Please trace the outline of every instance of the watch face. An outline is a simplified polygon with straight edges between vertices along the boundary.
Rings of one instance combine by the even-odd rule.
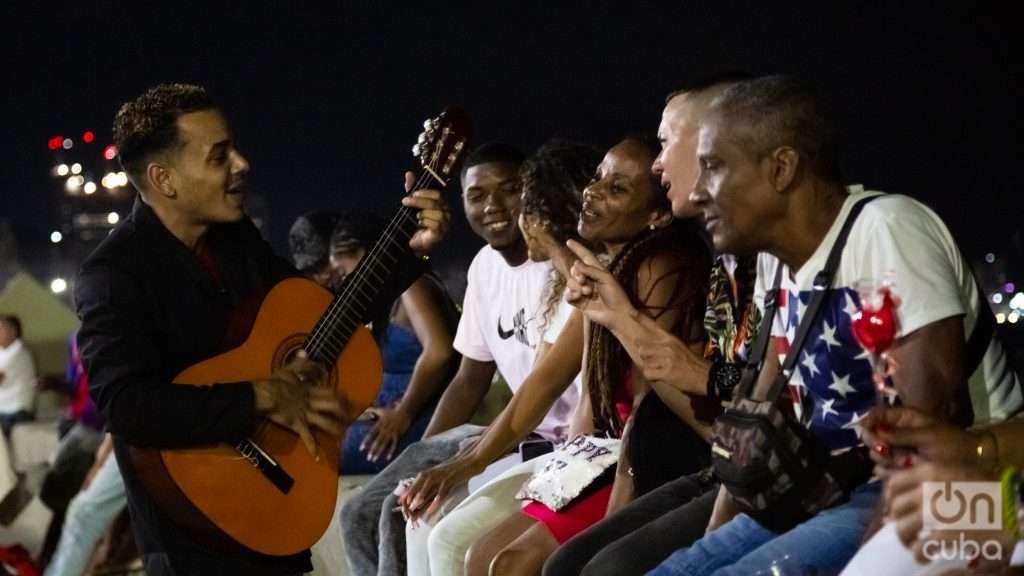
[[[742,370],[739,364],[726,362],[716,362],[713,368],[713,374],[711,380],[714,390],[708,393],[714,395],[721,401],[728,402],[733,399],[734,391],[742,379]]]
[[[732,388],[738,384],[742,376],[742,371],[736,363],[722,363],[719,373],[719,381],[721,386]]]

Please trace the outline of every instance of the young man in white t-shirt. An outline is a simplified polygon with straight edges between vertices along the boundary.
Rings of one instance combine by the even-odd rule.
[[[383,574],[405,575],[405,520],[396,509],[393,493],[399,482],[446,460],[458,452],[460,445],[473,441],[484,428],[467,424],[486,394],[497,369],[513,391],[517,390],[532,366],[541,337],[540,329],[544,289],[550,276],[551,264],[530,261],[517,223],[521,194],[518,170],[524,155],[508,145],[486,144],[469,155],[462,170],[463,205],[470,228],[487,243],[471,262],[462,314],[453,345],[463,355],[459,369],[448,386],[421,441],[411,445],[341,508],[341,528],[350,567],[357,576]],[[573,387],[556,404],[536,431],[549,440],[559,440],[568,430],[576,392]]]
[[[903,404],[945,418],[959,413],[981,423],[1013,414],[1022,403],[1020,384],[1006,366],[1005,352],[995,338],[974,374],[965,374],[965,342],[983,309],[970,272],[940,219],[924,206],[906,197],[887,196],[868,203],[853,225],[830,292],[802,350],[787,393],[801,422],[835,453],[863,449],[858,422],[876,402],[869,361],[852,336],[849,322],[858,300],[852,285],[859,279],[892,280],[894,294],[902,301],[896,311],[900,327],[890,353],[896,367],[891,381]],[[782,288],[771,341],[754,395],[762,399],[778,373],[809,299],[813,277],[820,269],[853,203],[869,193],[840,185],[836,130],[813,91],[794,79],[775,75],[738,84],[717,99],[701,123],[697,153],[702,170],[691,199],[701,208],[707,229],[718,251],[741,253],[762,252],[757,283],[761,306],[779,265],[784,266]],[[845,503],[820,512],[782,535],[737,512],[726,489],[721,490],[707,535],[688,548],[677,551],[650,574],[752,574],[783,558],[803,569],[837,572],[856,551],[879,498],[878,482],[869,482],[854,489]]]

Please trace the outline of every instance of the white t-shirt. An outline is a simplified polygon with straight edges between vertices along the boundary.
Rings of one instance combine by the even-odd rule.
[[[892,280],[892,292],[900,301],[897,307],[898,338],[939,320],[963,314],[966,340],[974,328],[981,304],[973,276],[942,220],[930,209],[907,196],[886,195],[865,205],[849,234],[833,284],[832,294],[823,304],[818,325],[812,326],[792,377],[789,390],[801,419],[835,451],[860,444],[859,421],[876,403],[868,354],[859,346],[851,331],[851,315],[857,311],[858,296],[852,285],[859,279]],[[811,258],[791,277],[789,269],[783,269],[782,294],[771,331],[782,363],[811,295],[814,277],[822,268],[852,205],[859,199],[878,192],[865,192],[861,186],[851,186],[840,214]],[[992,337],[982,362],[969,379],[975,425],[1001,420],[1015,413],[1022,405],[1021,383],[1008,367],[1005,350],[998,338]],[[755,300],[763,311],[765,293],[771,288],[779,261],[769,254],[759,255]],[[914,370],[912,366],[899,366],[895,370]]]
[[[560,398],[549,414],[567,423],[571,421],[582,390],[582,369],[575,378],[572,385]],[[544,341],[548,344],[552,344],[557,340],[576,308],[561,298],[556,308],[544,329]],[[560,437],[566,437],[569,432],[567,425],[560,433]],[[565,410],[569,411],[563,414]]]
[[[552,268],[550,264],[527,261],[516,267],[509,266],[502,255],[489,246],[484,246],[473,259],[467,274],[467,288],[463,304],[463,311],[453,344],[455,349],[466,357],[483,362],[493,361],[514,394],[518,391],[533,365],[542,336],[539,331],[546,298],[545,288],[548,283]],[[577,396],[576,387],[570,387],[557,401],[535,431],[550,440],[561,440],[567,432]]]
[[[4,376],[0,383],[0,414],[10,414],[23,410],[32,412],[36,377],[35,369],[31,354],[19,338],[6,348],[0,350],[0,371]]]
[[[575,308],[562,298],[560,298],[544,329],[543,341],[549,344],[553,344],[558,338],[572,314]]]

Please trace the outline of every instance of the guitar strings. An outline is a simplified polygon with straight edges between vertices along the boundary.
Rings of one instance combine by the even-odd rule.
[[[329,340],[324,333],[332,328],[337,319],[336,313],[342,302],[346,301],[357,289],[358,282],[363,276],[362,272],[363,268],[362,262],[353,276],[351,281],[346,283],[343,291],[336,296],[325,313],[324,318],[317,326],[312,334],[307,339],[308,352],[315,355],[322,351],[324,340]],[[406,207],[402,206],[385,228],[381,236],[364,258],[367,262],[367,266],[371,266],[378,261],[378,255],[383,249],[383,245],[392,240],[394,230],[400,225],[400,221],[406,217]],[[417,189],[425,185],[427,179],[421,174],[416,183],[415,188]]]
[[[384,232],[364,259],[367,263],[365,267],[361,264],[354,273],[351,283],[347,283],[344,289],[332,302],[325,314],[325,321],[321,321],[307,339],[308,352],[316,356],[320,353],[327,344],[339,345],[330,338],[330,332],[339,319],[337,313],[342,301],[346,301],[350,296],[360,288],[360,283],[379,260],[379,256],[384,250],[386,243],[394,240],[394,231],[400,229],[404,219],[411,219],[412,209],[402,206],[386,227]],[[423,188],[430,180],[430,172],[424,171],[420,175],[412,189],[413,191]],[[427,162],[426,166],[435,171],[441,158],[438,153],[433,159]],[[344,312],[340,316],[344,320]]]
[[[365,272],[381,261],[385,246],[389,242],[394,241],[397,232],[401,227],[406,219],[412,219],[410,207],[402,206],[388,224],[370,251],[363,259],[353,277],[351,282],[347,282],[345,288],[332,301],[322,320],[315,328],[313,333],[307,339],[307,353],[315,359],[319,357],[328,343],[336,346],[338,344],[330,339],[329,334],[337,324],[339,319],[338,311],[342,303],[348,300],[360,287],[361,282],[369,272]],[[423,170],[411,190],[413,191],[423,188],[430,180],[430,174]],[[435,159],[427,164],[431,169],[436,170],[436,164],[439,158]],[[339,317],[344,318],[343,311]]]
[[[325,314],[323,319],[315,328],[313,333],[308,337],[306,347],[311,349],[306,351],[317,357],[327,344],[339,344],[330,340],[330,333],[338,319],[337,313],[343,301],[347,300],[359,287],[359,283],[365,275],[363,272],[364,268],[362,262],[353,275],[352,281],[346,284],[343,290],[332,302]],[[387,242],[394,241],[394,231],[402,225],[401,221],[407,218],[411,218],[411,209],[402,206],[386,227],[381,236],[370,251],[364,258],[367,270],[379,261],[379,256]],[[422,171],[412,191],[422,188],[430,181],[429,173]],[[436,162],[440,159],[439,155],[425,165],[436,170]]]
[[[350,282],[346,283],[345,288],[334,299],[325,314],[325,321],[321,322],[308,340],[317,340],[311,343],[311,348],[316,348],[315,352],[309,350],[315,355],[319,355],[325,342],[337,345],[329,337],[329,332],[337,322],[338,318],[337,312],[343,302],[359,289],[358,285],[365,275],[364,266],[361,262]],[[363,260],[367,262],[365,270],[378,262],[384,246],[394,238],[394,233],[402,224],[401,220],[411,217],[409,208],[402,206],[388,224],[377,241]],[[430,180],[421,174],[415,185],[414,189],[420,189]]]
[[[396,232],[400,231],[404,222],[412,219],[406,210],[396,216],[393,223],[382,237],[380,241],[379,250],[375,250],[365,256],[366,264],[360,267],[359,273],[353,275],[351,282],[347,284],[346,289],[335,298],[325,315],[324,321],[319,324],[317,329],[311,337],[311,351],[314,356],[318,357],[322,356],[326,349],[335,355],[339,352],[342,343],[332,336],[339,324],[346,320],[354,327],[360,323],[358,319],[350,317],[352,309],[345,309],[344,304],[348,303],[351,298],[358,296],[355,303],[366,306],[366,281],[368,276],[376,276],[373,272],[374,266],[383,260],[384,248],[389,242],[394,242],[398,245]]]

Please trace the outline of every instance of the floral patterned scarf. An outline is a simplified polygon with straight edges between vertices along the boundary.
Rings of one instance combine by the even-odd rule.
[[[736,257],[722,255],[717,257],[711,271],[704,322],[704,326],[709,339],[705,351],[705,357],[711,358],[720,354],[726,362],[735,363],[745,361],[759,325],[761,313],[753,301],[753,291],[756,278],[756,266],[757,258],[756,254],[752,256]],[[736,266],[734,272],[730,274],[728,260],[734,259]]]

